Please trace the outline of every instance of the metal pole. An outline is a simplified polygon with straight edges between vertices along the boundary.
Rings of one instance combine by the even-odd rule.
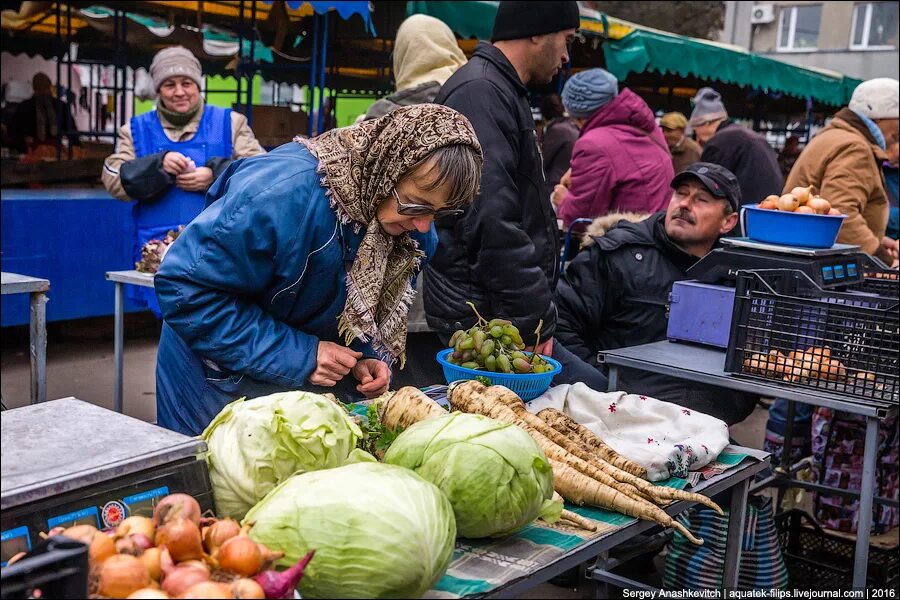
[[[71,19],[71,13],[72,9],[71,4],[67,4],[67,44],[66,48],[67,54],[67,92],[65,102],[67,111],[72,115],[72,108],[70,98],[74,95],[72,81],[72,65],[73,57],[71,53],[72,47],[71,36],[72,32]],[[58,121],[57,131],[60,138],[63,138],[62,133],[63,129],[62,122],[68,122],[67,115],[57,115],[57,123]],[[73,139],[70,139],[68,146],[68,159],[72,161],[73,149]],[[74,122],[74,115],[73,117],[73,128],[78,129]],[[68,125],[64,128],[68,131]],[[61,144],[63,139],[60,139]]]
[[[31,379],[31,404],[42,402],[46,401],[46,349],[47,345],[46,322],[46,310],[47,296],[42,292],[30,293],[30,345]]]
[[[722,589],[737,589],[746,513],[747,494],[750,481],[749,478],[732,487],[731,494],[728,527],[726,542],[724,569],[722,584]]]
[[[618,378],[619,374],[618,370],[618,366],[614,365],[610,365],[609,367],[608,386],[607,391],[611,392],[618,391]]]
[[[320,37],[321,51],[321,58],[319,68],[319,79],[320,99],[318,125],[317,133],[323,133],[325,129],[325,91],[326,75],[327,53],[328,27],[329,13],[326,11],[322,16],[322,32]]]
[[[61,86],[62,64],[64,56],[60,51],[62,47],[61,16],[61,3],[56,3],[56,34],[57,50],[56,73],[56,79],[57,99],[62,93]],[[57,161],[61,160],[62,151],[61,144],[61,138],[57,136],[56,145],[56,157]],[[59,115],[57,115],[57,122],[59,122]]]
[[[252,127],[253,98],[252,100],[255,74],[256,74],[255,52],[256,30],[256,1],[251,2],[251,26],[250,30],[252,34],[250,41],[248,80],[246,96],[246,102],[247,110],[246,114],[248,121],[248,126]]]
[[[317,71],[318,53],[318,33],[318,16],[314,11],[313,16],[313,46],[311,56],[311,64],[308,88],[308,136],[312,138],[315,133],[315,122],[313,118],[313,107],[315,99],[314,91]]]
[[[123,373],[124,359],[123,355],[124,347],[124,284],[120,282],[115,282],[115,301],[114,324],[114,409],[118,413],[123,413]]]
[[[863,469],[860,494],[856,545],[855,549],[852,585],[854,589],[866,589],[866,579],[869,549],[870,530],[873,516],[872,511],[873,499],[875,492],[875,473],[877,461],[879,420],[873,417],[868,417],[866,424],[866,435],[864,448]]]
[[[239,5],[238,50],[238,57],[236,69],[237,90],[236,91],[236,108],[238,112],[242,112],[242,76],[243,46],[244,14],[244,0],[240,0]]]

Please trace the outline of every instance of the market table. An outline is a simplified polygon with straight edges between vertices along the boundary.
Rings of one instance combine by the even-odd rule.
[[[725,351],[693,345],[662,341],[602,352],[604,361],[609,367],[609,390],[613,391],[618,389],[618,369],[624,367],[647,371],[709,385],[828,408],[862,416],[866,418],[866,429],[859,509],[858,533],[856,542],[852,586],[856,589],[865,588],[874,495],[879,420],[898,413],[898,404],[889,400],[854,399],[821,391],[806,390],[738,377],[724,371]],[[815,489],[834,491],[824,486],[815,486]],[[789,410],[789,424],[793,412]],[[847,490],[837,490],[845,494]]]
[[[115,283],[114,341],[114,367],[115,371],[114,410],[119,413],[123,413],[123,377],[124,355],[124,317],[125,307],[124,284],[154,288],[154,275],[134,270],[125,271],[110,271],[105,273],[106,279]]]
[[[512,536],[496,540],[458,540],[453,561],[445,575],[425,597],[440,598],[483,596],[506,598],[514,597],[574,567],[590,560],[656,526],[654,522],[638,520],[595,508],[575,508],[567,506],[590,518],[611,520],[617,524],[595,537],[582,538],[544,525],[534,524]],[[723,587],[734,589],[737,585],[746,509],[747,490],[751,479],[768,465],[767,453],[730,445],[724,452],[740,461],[721,474],[700,482],[689,490],[709,496],[728,491],[730,495],[730,514],[726,547]],[[644,584],[628,580],[595,566],[589,572],[593,579],[633,589],[652,589]],[[679,501],[663,508],[671,516],[679,514],[695,503]]]
[[[37,278],[13,273],[2,272],[2,295],[17,294],[30,294],[30,352],[31,374],[31,404],[46,401],[46,348],[47,344],[46,327],[46,306],[47,300],[46,293],[49,289],[51,283],[46,279]]]

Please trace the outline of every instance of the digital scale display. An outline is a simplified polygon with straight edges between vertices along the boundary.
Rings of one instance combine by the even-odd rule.
[[[45,533],[56,527],[67,528],[78,525],[90,525],[99,529],[114,528],[126,518],[135,515],[151,517],[158,501],[169,494],[169,486],[161,486],[146,491],[116,499],[112,499],[99,506],[94,505],[71,510],[47,518]],[[27,526],[20,526],[1,533],[2,545],[0,545],[0,566],[6,566],[9,559],[20,552],[27,552],[31,550],[31,532]]]
[[[31,543],[28,528],[23,526],[0,533],[0,556],[2,556],[2,562],[0,562],[0,567],[5,567],[10,558],[21,552],[27,552],[31,550]]]

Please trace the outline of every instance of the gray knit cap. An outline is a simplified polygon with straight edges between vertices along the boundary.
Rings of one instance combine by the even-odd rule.
[[[713,89],[708,87],[705,87],[700,89],[691,101],[694,108],[691,114],[690,121],[691,126],[696,126],[709,121],[727,118],[728,114],[722,101],[721,95]]]
[[[183,76],[192,79],[198,86],[202,88],[202,70],[198,59],[187,49],[182,46],[173,46],[160,50],[154,57],[150,69],[150,74],[154,86],[154,90],[158,91],[164,81],[170,77]]]
[[[618,82],[614,75],[601,68],[594,68],[577,73],[566,82],[561,97],[563,104],[569,115],[575,118],[588,118],[615,98],[618,94]]]

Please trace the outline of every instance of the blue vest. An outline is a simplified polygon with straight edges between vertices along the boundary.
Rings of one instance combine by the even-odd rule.
[[[232,158],[232,139],[230,110],[208,105],[203,106],[203,113],[195,136],[189,141],[178,142],[170,140],[166,135],[156,111],[152,111],[131,119],[131,131],[137,158],[165,151],[176,151],[192,159],[197,167],[204,166],[212,157]],[[168,231],[177,229],[179,225],[188,225],[205,207],[205,193],[185,191],[174,185],[157,200],[136,203],[134,209],[137,236],[134,247],[134,260],[139,262],[142,245],[152,239],[162,239]],[[141,306],[146,306],[159,317],[160,313],[155,294],[152,289],[126,285],[130,298]]]

